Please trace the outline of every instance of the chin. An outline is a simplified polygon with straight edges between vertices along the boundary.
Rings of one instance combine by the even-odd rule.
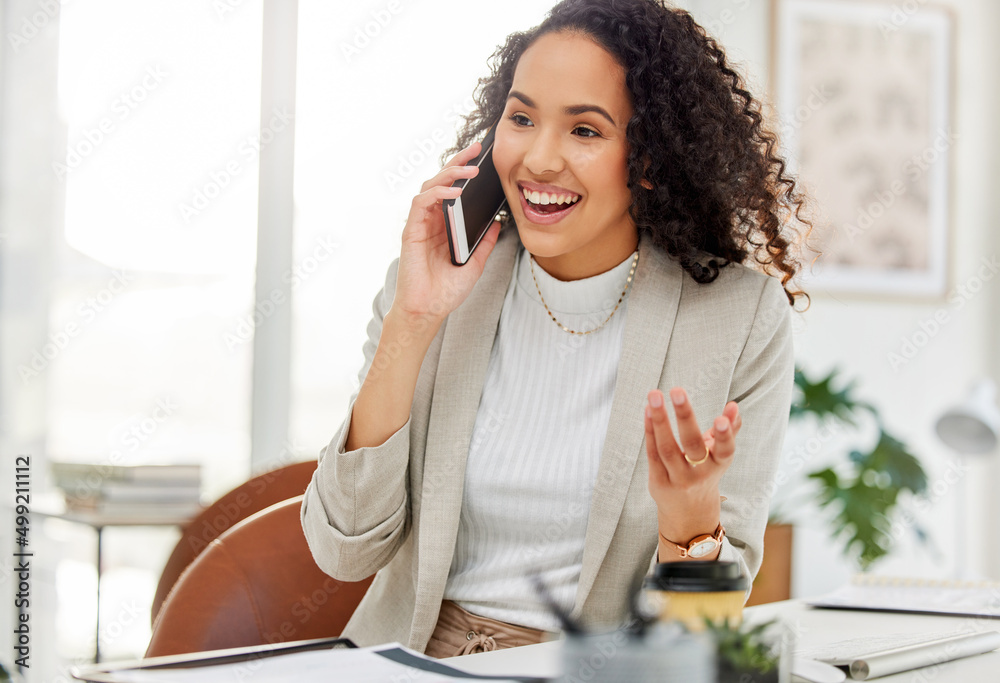
[[[518,222],[515,218],[515,224],[521,241],[526,250],[536,257],[551,257],[562,253],[561,244],[558,244],[559,235],[546,231],[540,226],[535,226],[526,222]]]

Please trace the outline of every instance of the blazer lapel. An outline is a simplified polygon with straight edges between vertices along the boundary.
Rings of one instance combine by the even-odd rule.
[[[680,298],[682,271],[662,250],[649,247],[646,239],[640,243],[640,255],[632,288],[629,296],[621,358],[619,364],[609,424],[592,498],[587,528],[581,574],[573,614],[579,616],[607,553],[620,518],[639,457],[644,453],[643,443],[644,435],[643,416],[647,392],[659,385]]]
[[[417,576],[416,602],[411,643],[425,643],[433,631],[453,557],[461,509],[466,461],[500,315],[520,241],[515,227],[511,225],[502,231],[481,277],[465,302],[448,317],[442,341],[424,452],[419,528],[419,570]]]

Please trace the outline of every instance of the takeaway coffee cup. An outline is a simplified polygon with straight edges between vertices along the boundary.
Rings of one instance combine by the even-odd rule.
[[[682,622],[691,632],[705,629],[706,620],[722,624],[727,618],[730,625],[738,624],[741,620],[748,582],[736,562],[720,562],[690,561],[657,564],[652,574],[646,578],[644,585],[648,599],[658,611],[661,620]]]

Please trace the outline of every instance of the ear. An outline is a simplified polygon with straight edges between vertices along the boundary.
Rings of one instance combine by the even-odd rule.
[[[653,190],[653,185],[649,180],[644,177],[640,182],[640,184],[644,189],[649,190]],[[643,159],[643,171],[644,175],[647,172],[650,165],[650,160],[648,156]]]

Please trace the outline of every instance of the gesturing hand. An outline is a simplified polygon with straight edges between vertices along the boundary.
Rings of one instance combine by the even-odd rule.
[[[696,535],[713,532],[719,522],[720,508],[719,481],[729,465],[735,451],[735,438],[742,426],[737,403],[729,402],[708,431],[701,432],[692,408],[683,389],[675,387],[669,393],[677,420],[678,438],[674,436],[669,420],[664,395],[658,389],[648,393],[645,415],[646,447],[649,465],[649,491],[657,506],[660,534],[682,544]]]

